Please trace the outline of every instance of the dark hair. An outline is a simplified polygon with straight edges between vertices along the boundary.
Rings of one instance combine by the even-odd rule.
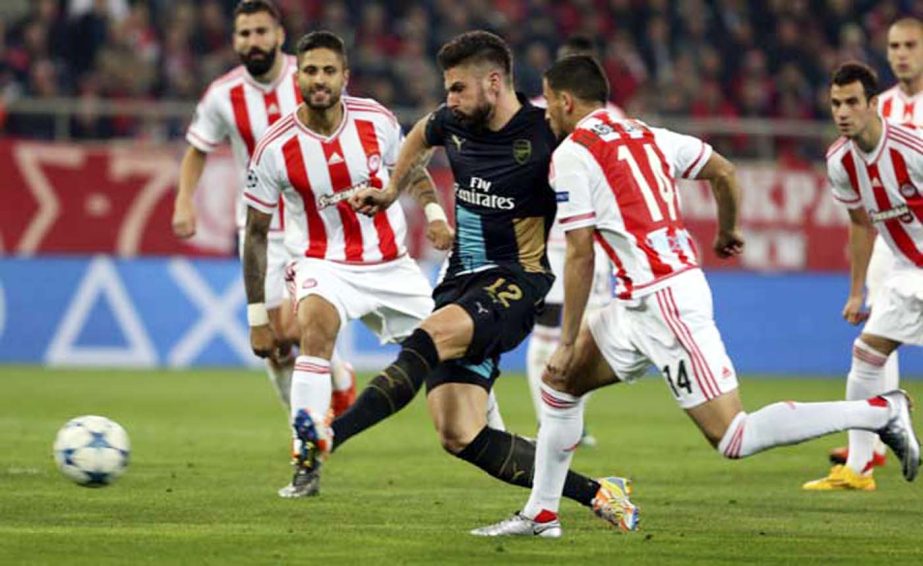
[[[323,48],[336,52],[341,58],[345,67],[348,67],[346,49],[344,42],[338,35],[332,32],[323,30],[308,33],[299,40],[296,47],[296,55],[299,57],[306,52],[311,50]]]
[[[279,10],[271,0],[243,0],[238,3],[233,12],[234,20],[241,14],[252,14],[260,12],[265,12],[269,14],[279,23],[281,23],[281,16]]]
[[[609,83],[605,73],[598,61],[589,55],[572,55],[557,61],[543,74],[551,90],[570,92],[574,97],[583,101],[606,103],[609,98]]]
[[[482,63],[486,62],[500,67],[508,79],[512,79],[512,53],[505,41],[495,34],[481,30],[477,30],[460,34],[442,46],[437,55],[437,59],[440,66],[444,71],[468,63]]]
[[[866,65],[855,61],[842,64],[833,72],[831,80],[831,85],[844,86],[859,81],[862,85],[864,93],[867,101],[879,93],[878,78],[876,72]]]
[[[586,55],[598,57],[598,52],[596,44],[590,37],[583,35],[574,35],[567,38],[560,46],[557,51],[559,59],[569,56],[578,55]]]

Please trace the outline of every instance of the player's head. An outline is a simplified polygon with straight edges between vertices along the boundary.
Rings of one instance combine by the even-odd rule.
[[[257,77],[266,74],[273,66],[281,51],[285,38],[284,30],[280,23],[280,14],[275,5],[269,0],[243,0],[235,7],[234,14],[233,48],[250,74]]]
[[[834,121],[841,134],[848,138],[855,138],[863,134],[871,123],[877,119],[877,98],[879,87],[876,73],[869,66],[856,62],[848,62],[839,66],[832,75],[830,92],[831,110]]]
[[[560,60],[573,55],[586,55],[599,59],[597,47],[592,39],[583,35],[574,35],[567,38],[559,47],[556,54],[556,59]]]
[[[553,132],[559,137],[563,137],[572,132],[576,124],[588,111],[605,105],[609,97],[609,83],[605,73],[596,59],[588,55],[574,55],[557,61],[545,73],[543,79],[543,92],[547,102],[546,118]]]
[[[513,89],[512,68],[512,53],[503,39],[489,32],[478,30],[461,34],[442,46],[437,56],[438,62],[443,71],[447,106],[459,120],[471,127],[478,128],[485,127],[492,115],[502,92]]]
[[[338,104],[349,79],[348,61],[344,41],[337,35],[329,31],[314,31],[302,37],[296,48],[299,67],[297,81],[304,101],[311,110],[325,110]]]
[[[887,51],[887,58],[893,73],[898,80],[905,83],[910,83],[920,78],[923,73],[923,22],[915,18],[907,17],[896,21],[889,27],[887,39],[888,44]]]

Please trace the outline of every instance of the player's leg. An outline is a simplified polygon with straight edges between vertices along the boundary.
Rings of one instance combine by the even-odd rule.
[[[864,431],[849,431],[849,446],[836,448],[830,452],[830,458],[833,463],[847,465],[854,470],[859,466],[860,470],[865,468],[864,462],[871,462],[872,467],[862,474],[871,475],[873,467],[885,465],[886,448],[877,435]],[[890,391],[899,388],[899,364],[897,350],[888,356],[881,375],[876,375],[877,382],[870,382],[871,374],[863,372],[861,367],[857,368],[854,349],[853,363],[847,378],[847,399],[858,399],[857,395],[863,395],[871,392],[878,393]],[[885,282],[893,268],[895,257],[880,235],[876,239],[867,271],[866,282],[867,289],[866,302],[867,307],[874,310],[877,295],[883,288]],[[853,447],[856,452],[849,463],[847,460]]]
[[[541,393],[542,375],[548,360],[557,346],[560,334],[560,320],[562,308],[562,304],[546,302],[544,311],[537,316],[535,326],[528,342],[526,356],[528,383],[537,421],[541,423],[541,414],[542,408]]]

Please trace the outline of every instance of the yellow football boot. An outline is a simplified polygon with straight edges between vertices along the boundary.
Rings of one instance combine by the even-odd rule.
[[[802,489],[807,490],[825,491],[844,490],[874,491],[877,487],[874,479],[871,475],[867,476],[860,475],[847,466],[843,465],[834,465],[827,477],[803,483]]]

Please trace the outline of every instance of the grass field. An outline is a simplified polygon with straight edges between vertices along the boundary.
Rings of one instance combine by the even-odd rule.
[[[600,446],[577,453],[574,467],[591,475],[625,474],[635,480],[635,502],[642,507],[641,532],[621,536],[572,501],[563,503],[564,538],[559,540],[483,539],[468,536],[468,529],[502,518],[523,505],[528,492],[502,484],[440,450],[420,398],[398,416],[350,442],[326,465],[321,497],[307,500],[280,500],[274,491],[288,480],[286,418],[261,373],[240,371],[75,371],[10,367],[0,369],[0,564],[143,563],[232,564],[317,563],[566,563],[687,564],[776,563],[923,563],[923,484],[905,484],[894,462],[878,473],[879,490],[872,493],[804,493],[800,483],[826,473],[825,450],[844,441],[845,434],[763,454],[741,462],[726,462],[712,450],[674,404],[659,379],[604,390],[593,397],[586,415]],[[73,485],[55,470],[50,449],[57,428],[72,416],[99,413],[121,422],[131,436],[133,452],[130,470],[112,487],[91,490]],[[748,409],[781,399],[816,400],[841,396],[845,385],[839,380],[745,379],[744,402]],[[508,375],[499,382],[498,394],[508,427],[534,434],[532,410],[523,378]],[[923,399],[923,382],[910,382],[907,389]]]

